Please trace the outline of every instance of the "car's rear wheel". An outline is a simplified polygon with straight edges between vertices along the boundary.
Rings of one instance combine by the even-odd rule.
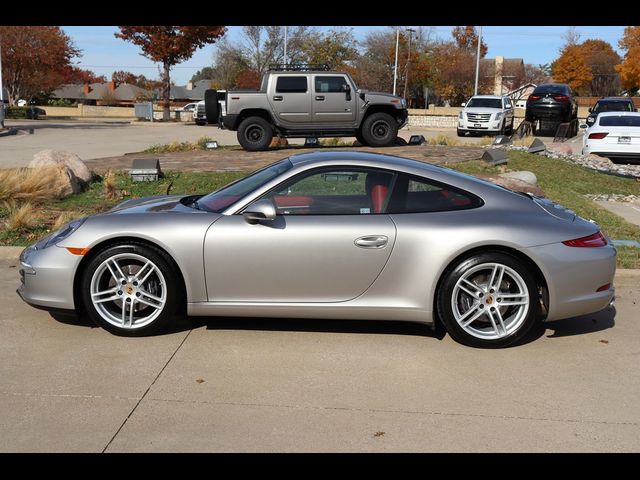
[[[273,129],[269,121],[261,117],[254,116],[243,119],[238,128],[237,138],[240,144],[245,150],[252,151],[260,151],[268,149],[269,146],[273,138]]]
[[[180,274],[172,261],[161,251],[145,245],[135,244],[122,244],[108,247],[92,258],[83,273],[81,296],[84,309],[96,324],[115,334],[125,336],[141,336],[153,334],[164,328],[173,317],[182,301],[182,290],[179,282]]]
[[[438,314],[452,338],[460,343],[475,347],[496,348],[509,346],[521,340],[535,323],[538,317],[539,303],[536,283],[532,275],[524,265],[516,258],[500,252],[489,252],[472,256],[461,261],[447,272],[438,293]]]
[[[370,114],[365,120],[362,125],[362,136],[368,146],[379,147],[392,145],[397,135],[398,129],[398,125],[395,119],[389,114],[382,112]]]

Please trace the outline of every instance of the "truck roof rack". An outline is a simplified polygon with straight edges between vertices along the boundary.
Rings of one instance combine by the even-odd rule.
[[[273,64],[269,66],[269,71],[313,71],[311,70],[320,71],[327,71],[332,70],[328,64]]]

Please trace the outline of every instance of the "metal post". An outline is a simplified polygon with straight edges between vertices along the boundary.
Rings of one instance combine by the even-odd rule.
[[[4,128],[4,100],[3,91],[2,70],[2,54],[1,37],[0,39],[0,128]]]
[[[396,95],[397,74],[398,60],[399,35],[399,29],[397,29],[396,36],[395,60],[394,70],[393,89],[393,95]]]
[[[480,57],[482,38],[482,26],[480,26],[478,41],[477,52],[476,66],[475,79],[474,95],[478,95],[479,68],[480,62]]]
[[[284,26],[284,65],[286,66],[288,62],[287,59],[287,45],[288,35],[287,26]]]
[[[409,33],[408,54],[406,69],[405,80],[404,91],[403,96],[406,100],[406,94],[408,82],[409,74],[410,60],[411,48],[411,44],[412,34],[416,31],[412,29],[406,29]]]

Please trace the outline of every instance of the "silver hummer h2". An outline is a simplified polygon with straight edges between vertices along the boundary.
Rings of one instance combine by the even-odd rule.
[[[343,137],[354,136],[363,144],[376,147],[391,145],[395,142],[398,130],[407,123],[408,113],[405,99],[386,93],[375,93],[357,89],[355,83],[349,74],[308,66],[289,65],[274,67],[264,75],[260,89],[256,91],[241,90],[229,91],[225,95],[226,111],[223,116],[220,110],[220,97],[215,89],[205,92],[205,108],[208,123],[218,123],[225,128],[237,131],[238,141],[244,149],[252,151],[268,149],[274,135],[285,137]]]

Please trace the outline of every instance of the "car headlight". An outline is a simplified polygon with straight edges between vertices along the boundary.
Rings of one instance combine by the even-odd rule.
[[[501,119],[503,115],[503,113],[501,112],[499,112],[495,114],[495,119],[496,121]]]
[[[462,110],[459,114],[458,118],[462,120],[464,118]]]
[[[407,108],[405,107],[407,106],[406,99],[402,98],[401,100],[401,104],[402,108]]]
[[[59,242],[68,237],[82,225],[86,219],[86,217],[81,219],[75,220],[65,225],[55,232],[51,234],[42,248],[46,248]]]

